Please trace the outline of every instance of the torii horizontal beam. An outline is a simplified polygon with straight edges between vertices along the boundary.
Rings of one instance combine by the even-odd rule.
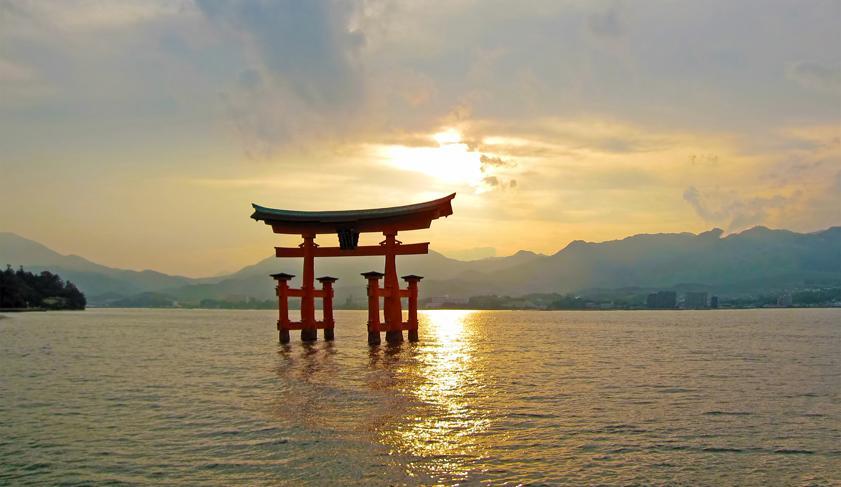
[[[386,255],[389,251],[386,246],[380,245],[372,245],[370,246],[358,246],[354,249],[342,249],[339,247],[317,247],[311,250],[313,257],[333,257],[356,256],[381,256]],[[394,246],[392,252],[396,255],[407,255],[428,254],[429,250],[429,242],[422,243],[402,244]],[[276,257],[298,257],[300,258],[305,256],[305,250],[300,247],[275,247],[276,251]]]

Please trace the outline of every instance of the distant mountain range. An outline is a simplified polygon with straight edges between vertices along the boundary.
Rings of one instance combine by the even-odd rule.
[[[744,294],[841,285],[841,226],[812,233],[804,233],[757,227],[724,237],[721,229],[714,229],[703,233],[643,234],[601,243],[574,241],[553,255],[544,255],[522,250],[511,256],[468,261],[455,260],[434,252],[427,255],[399,257],[398,269],[403,274],[415,273],[426,277],[421,286],[421,296],[447,296],[461,298],[484,294],[517,295],[540,292],[578,292],[597,289],[635,288],[653,289],[698,288],[721,294]],[[102,305],[143,293],[159,293],[186,304],[195,304],[206,298],[229,300],[270,299],[274,297],[274,284],[268,273],[283,272],[300,275],[300,259],[279,259],[270,257],[229,275],[197,279],[151,271],[134,271],[107,267],[74,255],[62,255],[41,244],[14,234],[0,232],[0,263],[33,271],[49,270],[76,284],[87,295],[90,305]],[[361,304],[365,298],[364,279],[358,274],[371,270],[383,270],[382,257],[326,258],[316,261],[316,275],[331,275],[340,279],[336,288],[336,303],[342,303],[348,299]]]

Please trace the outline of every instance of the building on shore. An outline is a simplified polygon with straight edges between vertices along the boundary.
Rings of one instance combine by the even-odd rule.
[[[710,297],[710,300],[709,305],[710,309],[718,309],[719,307],[719,297],[715,295],[714,295]]]
[[[676,308],[677,302],[677,295],[675,291],[657,291],[659,292],[648,294],[646,301],[647,308],[658,309],[672,309]]]
[[[421,304],[427,309],[462,307],[468,304],[469,300],[466,298],[445,295],[443,296],[434,296],[424,299]]]
[[[708,308],[709,303],[708,302],[709,297],[707,292],[686,292],[684,299],[684,308],[689,309],[704,309]]]

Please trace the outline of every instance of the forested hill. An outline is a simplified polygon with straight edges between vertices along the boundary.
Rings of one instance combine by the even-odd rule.
[[[550,256],[523,251],[510,256],[468,261],[455,260],[435,252],[424,255],[402,256],[399,261],[400,274],[418,274],[426,277],[421,286],[421,297],[444,296],[466,298],[483,295],[518,296],[533,293],[566,293],[611,289],[638,288],[646,290],[685,289],[703,290],[721,296],[737,296],[794,292],[799,290],[841,287],[841,226],[805,233],[756,227],[742,232],[725,235],[719,228],[701,233],[642,234],[607,242],[574,241]],[[207,300],[240,303],[274,300],[274,283],[268,274],[279,272],[300,275],[301,260],[270,257],[230,275],[199,279],[168,275],[148,270],[141,272],[109,268],[76,256],[61,255],[40,244],[13,234],[0,232],[0,264],[22,265],[32,271],[49,270],[73,281],[88,295],[91,306],[196,306]],[[344,259],[320,259],[316,264],[317,275],[337,276],[335,302],[364,304],[367,298],[361,272],[383,269],[382,257],[360,257]]]
[[[64,281],[59,275],[46,271],[36,274],[25,271],[21,268],[14,270],[9,265],[4,271],[0,272],[0,309],[29,309],[33,308],[54,309],[85,309],[86,299],[84,295],[75,285],[68,281]]]

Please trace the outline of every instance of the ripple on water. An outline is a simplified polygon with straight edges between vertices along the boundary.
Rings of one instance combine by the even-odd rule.
[[[666,485],[819,485],[839,482],[841,413],[837,399],[841,310],[785,310],[610,313],[434,311],[421,314],[421,343],[368,348],[362,312],[339,311],[336,343],[276,345],[273,313],[258,311],[154,310],[90,310],[83,313],[41,313],[0,320],[0,484],[54,484],[359,485],[394,484]]]

